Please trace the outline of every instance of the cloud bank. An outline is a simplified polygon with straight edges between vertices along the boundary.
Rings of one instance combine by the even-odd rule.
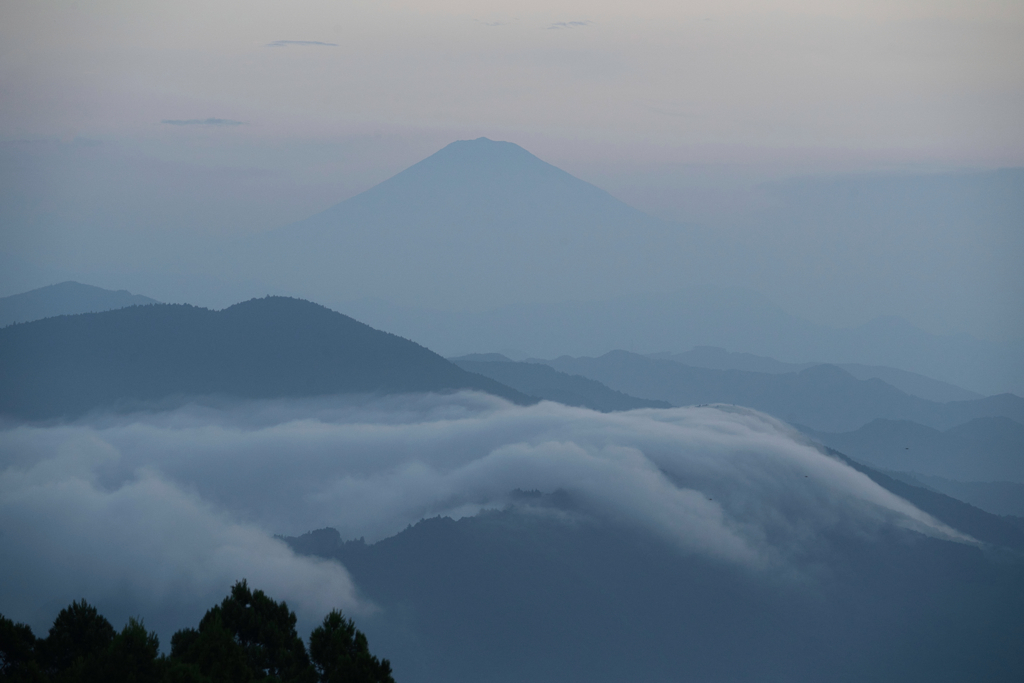
[[[548,26],[548,29],[566,29],[586,27],[594,23],[588,19],[583,21],[579,21],[557,22],[553,23]]]
[[[317,41],[287,40],[278,40],[267,44],[266,47],[308,46],[324,46],[337,47],[338,43],[333,43]]]
[[[175,125],[181,126],[186,125],[201,125],[224,126],[232,126],[245,125],[241,121],[217,118],[208,118],[206,119],[199,119],[177,120],[166,119],[161,121],[162,124]]]
[[[483,394],[462,393],[376,398],[193,404],[170,412],[100,417],[60,426],[12,426],[0,432],[0,531],[5,551],[0,558],[0,612],[45,631],[58,609],[83,596],[96,604],[116,623],[141,612],[165,639],[174,630],[193,623],[242,576],[295,608],[306,631],[333,606],[356,612],[370,610],[341,565],[296,556],[272,536],[334,526],[347,538],[382,539],[427,516],[462,516],[507,504],[511,490],[567,491],[590,513],[632,525],[688,552],[761,571],[787,567],[820,532],[839,528],[867,532],[892,523],[948,538],[957,534],[840,462],[817,451],[781,423],[753,411],[719,406],[606,414],[549,403],[520,408]]]

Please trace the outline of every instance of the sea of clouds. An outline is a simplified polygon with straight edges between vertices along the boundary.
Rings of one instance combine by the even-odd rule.
[[[337,527],[343,538],[383,539],[424,518],[439,515],[459,517],[507,505],[513,490],[569,493],[587,509],[661,538],[679,549],[761,572],[777,572],[797,562],[805,546],[823,532],[839,529],[867,533],[892,524],[947,538],[962,537],[803,439],[784,424],[751,410],[719,406],[603,413],[546,402],[524,408],[487,395],[467,392],[448,395],[352,397],[234,403],[207,400],[162,412],[91,416],[74,422],[49,425],[6,425],[0,432],[0,614],[28,623],[43,636],[60,608],[84,596],[118,627],[130,616],[141,615],[167,646],[173,630],[192,625],[242,577],[297,610],[303,634],[334,606],[356,615],[375,610],[339,563],[294,555],[275,535],[295,535],[326,526]]]

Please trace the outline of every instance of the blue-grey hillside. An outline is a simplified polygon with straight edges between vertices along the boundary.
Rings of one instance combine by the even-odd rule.
[[[877,419],[853,431],[838,433],[804,430],[825,444],[875,468],[899,472],[908,472],[966,482],[1008,481],[1024,484],[1024,424],[1006,417],[976,418],[946,430],[941,430],[906,420]]]
[[[51,318],[0,329],[0,414],[32,419],[74,416],[99,408],[134,408],[167,398],[212,395],[253,399],[355,393],[431,392],[470,389],[492,393],[516,402],[530,402],[529,398],[490,379],[469,373],[414,342],[373,328],[317,304],[282,296],[246,301],[218,312],[186,305],[155,304],[96,313]]]
[[[375,646],[390,656],[397,676],[427,682],[587,680],[596,683],[632,680],[783,681],[960,681],[967,676],[988,681],[1014,681],[1024,672],[1024,658],[1013,645],[1024,635],[1021,564],[977,546],[924,537],[904,529],[880,535],[840,533],[820,540],[804,559],[815,564],[814,580],[769,580],[677,549],[620,521],[597,518],[569,494],[520,493],[516,505],[460,519],[429,518],[390,538],[369,545],[361,540],[345,541],[330,527],[285,540],[299,553],[341,560],[368,598],[383,609],[360,622]],[[992,533],[1019,548],[1024,534],[1002,520],[941,495],[918,489],[920,500],[944,516]],[[901,484],[876,475],[896,488]]]
[[[498,354],[477,354],[450,360],[463,369],[488,377],[528,395],[572,406],[607,412],[645,408],[670,408],[670,404],[664,401],[637,398],[609,388],[597,381],[580,376],[563,373],[541,363],[514,362]]]
[[[312,217],[237,243],[209,260],[209,268],[240,281],[263,282],[262,291],[276,291],[319,301],[374,325],[417,340],[449,357],[484,350],[522,350],[527,356],[596,355],[618,348],[647,353],[713,345],[801,363],[809,360],[900,368],[987,395],[1011,391],[1024,394],[1024,342],[999,343],[967,337],[930,334],[896,318],[882,318],[853,329],[836,329],[807,321],[756,295],[749,276],[771,261],[763,254],[771,245],[754,250],[714,226],[661,220],[626,205],[603,190],[545,162],[513,143],[481,139],[456,141],[387,180]],[[821,259],[806,259],[818,272]]]
[[[1024,398],[1007,394],[966,401],[939,403],[909,395],[877,379],[859,380],[840,368],[829,365],[819,365],[794,373],[778,374],[690,367],[671,360],[652,358],[616,350],[597,358],[563,357],[545,362],[557,370],[594,379],[612,388],[638,397],[667,401],[676,406],[709,403],[726,403],[755,408],[791,423],[804,425],[820,431],[839,432],[854,430],[878,418],[912,421],[938,429],[946,429],[980,417],[1007,417],[1024,424]]]
[[[884,366],[873,366],[856,363],[832,363],[861,380],[877,378],[909,394],[937,402],[968,400],[982,398],[981,394],[912,372]],[[725,370],[743,370],[776,374],[798,372],[823,363],[789,363],[749,353],[730,352],[720,347],[697,346],[688,351],[679,353],[665,353],[649,354],[655,358],[666,358],[689,366]]]
[[[132,294],[125,290],[112,291],[93,286],[71,281],[67,281],[18,294],[0,298],[0,328],[15,323],[26,322],[54,316],[106,311],[137,305],[153,304],[158,302],[148,297]]]
[[[370,296],[431,307],[477,307],[522,301],[607,296],[627,288],[656,289],[677,281],[683,261],[695,253],[682,242],[681,228],[653,218],[615,199],[610,194],[541,160],[515,144],[484,139],[456,141],[386,181],[315,216],[237,245],[239,252],[227,256],[249,262],[249,276],[267,281],[277,288],[331,304],[328,295],[341,301]]]
[[[904,391],[937,401],[970,399],[955,388],[983,395],[1011,392],[1024,396],[1024,341],[998,343],[962,335],[932,335],[898,318],[880,318],[854,328],[839,329],[817,324],[789,313],[764,297],[745,289],[700,285],[661,294],[622,294],[599,301],[589,297],[574,301],[550,303],[521,303],[481,311],[443,311],[390,304],[379,299],[346,302],[343,309],[372,325],[416,339],[448,357],[486,350],[524,357],[551,358],[560,355],[597,356],[619,348],[638,353],[676,352],[696,346],[716,346],[801,366],[811,360],[847,366],[852,375],[865,379],[871,376],[900,383]],[[778,372],[742,363],[737,369]]]

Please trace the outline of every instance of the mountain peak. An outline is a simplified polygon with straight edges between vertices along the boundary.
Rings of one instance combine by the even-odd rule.
[[[396,179],[410,173],[417,175],[424,174],[465,177],[468,173],[467,181],[478,177],[482,173],[487,177],[513,178],[539,174],[544,177],[556,175],[572,178],[569,174],[545,162],[517,144],[505,141],[497,141],[484,137],[471,140],[457,140],[399,174]]]

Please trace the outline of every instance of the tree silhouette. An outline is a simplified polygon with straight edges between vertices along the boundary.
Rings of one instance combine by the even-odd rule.
[[[321,683],[346,683],[353,681],[372,683],[394,683],[391,673],[390,662],[386,659],[380,660],[369,652],[368,643],[364,634],[356,629],[353,621],[344,617],[340,610],[332,610],[324,619],[322,624],[313,631],[310,637],[309,653],[320,679]]]
[[[173,635],[170,657],[160,656],[157,634],[146,630],[141,619],[130,618],[120,633],[84,599],[60,611],[46,639],[37,639],[27,625],[16,623],[0,615],[0,683],[250,683],[257,680],[278,683],[394,683],[389,662],[371,655],[365,635],[338,610],[332,611],[310,637],[310,655],[295,630],[296,618],[284,602],[278,603],[259,590],[252,591],[244,579],[233,586],[229,595],[218,605],[208,610],[196,628],[181,629]]]
[[[244,580],[232,586],[231,593],[220,605],[209,610],[201,621],[198,630],[187,629],[176,633],[172,640],[172,657],[197,666],[200,672],[217,680],[237,681],[256,680],[288,681],[313,683],[316,679],[303,643],[295,630],[296,618],[284,602],[277,603],[260,590],[252,591]]]

